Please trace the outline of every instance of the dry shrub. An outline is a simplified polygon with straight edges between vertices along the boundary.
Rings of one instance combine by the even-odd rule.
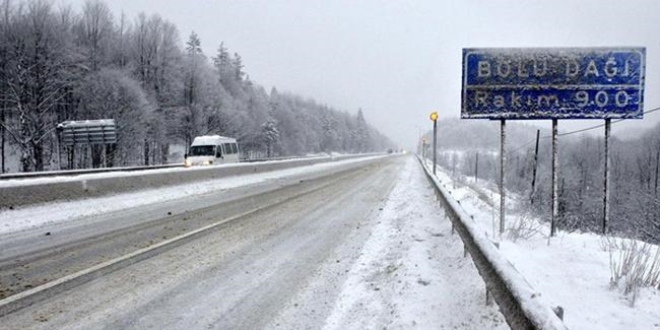
[[[515,242],[520,239],[527,240],[541,233],[542,225],[532,217],[530,215],[528,212],[523,212],[515,218],[514,222],[508,227],[507,232],[507,238]]]
[[[624,295],[630,296],[631,300],[631,304],[633,307],[640,287],[648,287],[660,289],[660,247],[635,240],[623,239],[605,238],[601,243],[601,247],[609,252],[611,277],[610,282],[611,286],[621,289]]]

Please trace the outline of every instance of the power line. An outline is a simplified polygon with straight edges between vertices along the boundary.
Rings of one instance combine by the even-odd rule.
[[[591,127],[570,132],[559,134],[556,136],[564,136],[577,133],[586,131],[598,128],[605,126],[604,122],[603,124],[598,125]],[[659,107],[644,112],[644,114],[653,113],[651,112],[659,111],[660,107]],[[618,119],[611,122],[612,124],[620,122],[625,120],[627,119]]]
[[[535,142],[536,138],[534,138],[532,139],[518,147],[517,148],[510,151],[508,152],[515,152],[525,147],[534,142]]]
[[[565,136],[582,132],[588,131],[594,129],[600,128],[605,126],[605,123],[601,124],[590,127],[569,132],[562,133],[557,135],[559,137]],[[534,139],[524,143],[516,148],[508,152],[514,152],[519,150],[527,146],[536,140]],[[652,112],[660,111],[660,107],[645,111],[644,114],[654,113]],[[620,122],[627,119],[618,119],[611,122],[612,124]],[[544,139],[546,138],[550,138],[553,136],[547,135],[539,137]]]

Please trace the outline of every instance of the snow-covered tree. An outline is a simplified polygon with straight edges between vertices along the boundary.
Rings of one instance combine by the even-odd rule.
[[[66,20],[58,19],[50,3],[44,1],[34,0],[28,2],[25,7],[14,11],[5,33],[7,44],[2,75],[6,87],[5,98],[5,106],[12,114],[11,121],[3,120],[1,124],[12,140],[13,144],[21,150],[21,163],[23,171],[44,170],[44,160],[47,155],[46,142],[54,137],[54,129],[57,123],[61,103],[80,75],[72,45],[71,27]]]
[[[8,145],[22,153],[22,171],[40,170],[57,155],[57,138],[54,128],[57,123],[67,120],[114,118],[120,128],[121,142],[115,147],[99,147],[77,147],[68,158],[79,166],[100,166],[103,160],[108,164],[136,165],[168,162],[170,144],[188,145],[197,134],[221,134],[237,138],[244,153],[257,157],[277,155],[300,155],[325,151],[349,152],[372,149],[386,140],[367,124],[361,112],[355,116],[289,93],[268,92],[248,78],[241,55],[221,44],[211,62],[203,54],[201,37],[193,32],[182,45],[175,25],[156,15],[140,14],[131,19],[122,13],[116,21],[103,0],[87,0],[78,14],[67,6],[57,12],[46,0],[28,0],[22,3],[3,0],[0,12],[0,135],[8,137]],[[5,155],[3,151],[0,156],[4,162]]]
[[[277,143],[279,139],[280,133],[277,127],[277,123],[273,120],[269,120],[263,123],[261,127],[262,138],[265,143],[267,152],[267,157],[269,158],[273,157],[273,146]]]

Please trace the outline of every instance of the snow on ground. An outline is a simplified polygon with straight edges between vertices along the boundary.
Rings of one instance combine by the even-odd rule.
[[[508,328],[496,306],[485,306],[485,286],[470,258],[463,258],[463,246],[458,235],[451,235],[451,223],[445,218],[432,189],[416,160],[410,157],[402,174],[380,213],[375,217],[376,224],[359,257],[350,270],[346,281],[332,311],[326,321],[323,329],[501,329]]]
[[[520,237],[515,240],[505,234],[501,242],[500,251],[519,271],[536,290],[553,306],[561,306],[565,309],[564,322],[570,329],[660,329],[660,290],[648,288],[641,289],[632,308],[630,296],[624,296],[619,288],[612,288],[610,284],[610,254],[606,247],[606,240],[601,236],[590,233],[574,233],[560,232],[548,242],[549,226],[528,214],[522,213],[515,208],[516,204],[514,199],[507,198],[507,228],[516,227],[516,223],[523,221],[529,225],[522,231],[532,237]],[[499,194],[490,190],[492,186],[488,182],[480,181],[476,183],[470,179],[463,179],[461,184],[451,180],[450,172],[438,167],[437,176],[455,199],[459,200],[466,213],[472,215],[487,234],[497,240],[492,234],[495,223],[499,224]],[[513,195],[507,191],[508,197]]]
[[[11,210],[0,211],[0,234],[18,231],[41,226],[50,223],[74,220],[83,217],[121,210],[128,208],[162,202],[176,199],[202,195],[217,191],[264,182],[289,176],[311,174],[318,171],[331,170],[347,164],[362,162],[384,156],[374,156],[370,157],[325,163],[268,172],[229,177],[212,180],[208,180],[167,187],[144,190],[135,192],[68,202],[57,202]],[[26,180],[10,180],[0,182],[0,190],[4,185],[17,184],[29,184],[19,182],[52,182],[60,180],[81,180],[81,178],[118,177],[141,175],[137,172],[111,172],[107,173],[90,174],[82,176],[43,178]],[[205,168],[175,168],[173,169],[150,170],[150,172],[166,172],[186,170],[202,170]],[[243,164],[226,166],[244,166]]]

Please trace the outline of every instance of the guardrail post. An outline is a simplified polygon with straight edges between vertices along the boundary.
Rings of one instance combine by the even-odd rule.
[[[564,311],[563,307],[559,306],[557,306],[553,308],[554,313],[563,321],[564,317]]]
[[[487,287],[486,285],[486,304],[487,306],[491,306],[492,304],[492,298],[490,294],[490,292]]]

